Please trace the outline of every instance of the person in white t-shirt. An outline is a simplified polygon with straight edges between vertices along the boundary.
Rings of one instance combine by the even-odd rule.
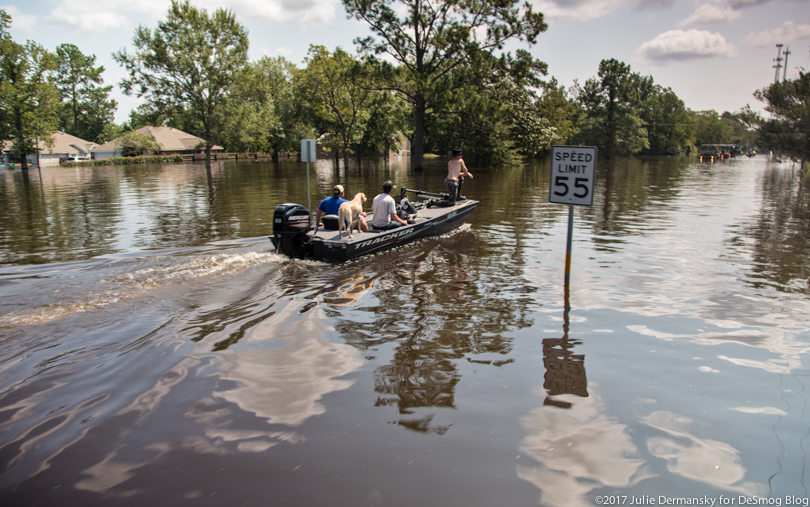
[[[376,229],[380,229],[385,230],[407,225],[407,222],[398,216],[396,210],[396,204],[394,199],[391,195],[394,185],[389,179],[383,183],[383,192],[374,198],[372,204],[372,209],[373,217],[371,221],[371,226]]]

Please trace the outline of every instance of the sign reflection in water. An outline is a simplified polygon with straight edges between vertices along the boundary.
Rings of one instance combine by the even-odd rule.
[[[593,207],[577,209],[574,267],[568,295],[562,281],[566,209],[548,203],[548,161],[505,169],[480,168],[464,190],[482,201],[467,225],[453,234],[339,266],[288,260],[274,253],[267,237],[278,202],[308,202],[302,163],[189,165],[3,172],[0,181],[0,496],[10,504],[195,504],[396,505],[593,505],[596,495],[618,494],[643,498],[698,496],[806,497],[808,481],[808,350],[810,346],[810,190],[795,169],[756,158],[701,165],[690,159],[614,160],[597,168]],[[409,188],[442,189],[444,160],[418,174],[397,163],[336,171],[327,160],[314,168],[313,203],[336,184],[373,195],[386,178]]]

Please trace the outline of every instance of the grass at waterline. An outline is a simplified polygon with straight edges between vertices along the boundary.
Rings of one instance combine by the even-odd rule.
[[[64,167],[79,167],[94,166],[117,165],[139,164],[160,163],[178,163],[183,161],[182,155],[177,154],[173,155],[164,155],[128,157],[115,157],[83,161],[65,162],[61,164]]]

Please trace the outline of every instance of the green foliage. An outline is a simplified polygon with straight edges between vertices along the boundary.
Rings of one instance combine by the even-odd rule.
[[[263,58],[254,65],[260,77],[260,81],[269,98],[272,102],[277,123],[275,128],[267,133],[267,143],[276,160],[281,152],[292,152],[300,150],[300,139],[314,137],[314,130],[308,119],[303,97],[299,96],[299,89],[295,86],[294,77],[299,71],[292,63],[282,57],[275,58]]]
[[[172,0],[166,20],[160,22],[154,31],[140,25],[132,42],[138,50],[133,56],[122,50],[112,56],[130,75],[120,83],[124,92],[146,98],[149,105],[155,110],[185,111],[199,125],[199,129],[188,129],[205,140],[207,159],[210,163],[210,149],[222,136],[225,122],[224,109],[233,79],[247,63],[248,38],[247,32],[230,11],[218,8],[210,18],[206,11],[191,6],[188,1],[182,3]]]
[[[52,134],[57,128],[59,96],[58,92],[49,79],[50,74],[56,67],[54,56],[37,43],[29,41],[24,45],[13,41],[7,32],[11,19],[4,11],[0,11],[3,15],[0,20],[1,35],[0,40],[0,134],[1,140],[12,140],[12,157],[26,169],[28,155],[36,153],[38,140],[52,143]]]
[[[297,151],[300,146],[300,139],[313,136],[312,127],[307,123],[302,100],[293,81],[293,76],[297,70],[293,64],[282,57],[274,58],[265,57],[254,63],[248,64],[233,82],[226,110],[226,132],[225,147],[232,151],[253,151],[272,152],[276,161],[281,152]]]
[[[403,135],[407,135],[410,128],[409,123],[410,117],[408,105],[396,94],[386,91],[373,91],[369,99],[369,116],[363,136],[359,143],[359,150],[387,154],[391,150],[398,148],[401,143]]]
[[[488,67],[498,63],[501,68],[516,72],[533,70],[543,65],[529,57],[526,52],[514,58],[507,54],[495,59],[493,52],[502,50],[508,40],[518,40],[534,44],[538,34],[546,29],[542,13],[534,12],[528,3],[522,5],[516,0],[450,0],[439,2],[424,0],[344,0],[344,5],[349,15],[368,24],[374,36],[355,40],[361,52],[368,57],[385,83],[385,88],[396,92],[414,108],[414,131],[412,154],[414,167],[421,168],[425,149],[426,127],[431,120],[430,115],[449,112],[470,90],[480,90],[480,84],[468,79],[470,74],[464,71],[477,67],[484,61]],[[397,62],[397,66],[376,57],[384,54]],[[459,113],[463,108],[454,107],[452,112]]]
[[[691,117],[694,124],[694,135],[693,139],[696,146],[704,144],[722,144],[734,142],[734,128],[726,121],[714,110],[701,111],[691,112]]]
[[[541,153],[548,151],[554,145],[564,145],[574,136],[574,124],[579,112],[574,104],[567,98],[565,89],[557,84],[556,79],[541,85],[541,93],[537,94],[525,87],[518,88],[509,99],[509,103],[514,113],[511,118],[510,128],[511,136],[520,153],[526,157],[534,157]]]
[[[624,155],[636,153],[650,146],[644,122],[641,117],[641,107],[644,100],[651,94],[653,86],[652,79],[632,72],[630,66],[614,59],[600,61],[598,77],[589,79],[578,93],[578,98],[586,113],[579,126],[579,144],[592,144],[598,147],[602,155],[609,157],[615,154]]]
[[[126,132],[123,126],[111,122],[104,125],[101,132],[98,137],[96,142],[99,144],[103,144],[117,138],[122,136]]]
[[[178,163],[183,162],[183,156],[178,153],[173,155],[136,156],[128,157],[114,157],[84,161],[66,162],[62,163],[62,167],[88,167],[112,165],[125,165],[159,163]]]
[[[104,70],[103,66],[95,67],[95,55],[86,56],[74,44],[61,44],[56,49],[57,68],[55,74],[54,82],[60,93],[62,104],[60,115],[60,126],[68,133],[87,140],[98,142],[98,138],[106,124],[113,121],[117,102],[108,98],[113,86],[100,86],[103,82],[101,75]]]
[[[723,120],[731,127],[733,132],[732,143],[736,143],[740,145],[741,149],[746,152],[759,145],[758,134],[748,113],[751,109],[747,107],[736,113],[724,112],[722,116]]]
[[[690,120],[690,116],[683,103],[671,89],[655,85],[641,110],[641,117],[646,126],[649,149],[644,151],[645,153],[665,155],[672,155],[685,154],[691,152],[693,129]]]
[[[324,143],[328,148],[340,150],[344,155],[344,161],[348,164],[348,155],[363,137],[370,114],[369,107],[371,100],[372,91],[365,82],[357,61],[339,47],[331,54],[322,46],[311,46],[306,59],[307,67],[295,76],[304,98],[306,97],[314,114],[322,123],[325,133],[329,134]]]
[[[758,132],[761,142],[778,156],[790,158],[795,161],[804,162],[810,161],[810,73],[800,71],[798,79],[778,82],[755,92],[755,97],[766,103],[765,110],[773,115],[768,119],[758,118]]]
[[[146,154],[151,155],[160,152],[160,145],[153,136],[134,131],[126,132],[120,139],[119,146],[123,157],[134,157]]]
[[[11,16],[7,14],[5,10],[0,9],[0,38],[4,38],[8,36],[8,31],[11,26],[12,20]]]
[[[471,165],[508,165],[517,163],[521,156],[535,156],[543,143],[553,136],[550,120],[542,117],[542,108],[549,105],[544,98],[538,98],[537,86],[545,86],[539,76],[546,71],[544,66],[520,50],[515,58],[497,57],[487,52],[477,54],[471,65],[454,70],[452,78],[459,84],[458,88],[463,91],[451,101],[443,104],[447,108],[439,114],[429,115],[426,122],[427,129],[426,148],[438,153],[449,153],[454,147],[462,147],[465,152],[465,161]]]

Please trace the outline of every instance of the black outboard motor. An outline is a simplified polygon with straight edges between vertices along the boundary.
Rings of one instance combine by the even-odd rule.
[[[311,254],[311,239],[308,233],[311,227],[309,210],[302,205],[291,203],[277,205],[274,213],[273,226],[273,235],[271,239],[278,252],[293,258],[304,258]]]

